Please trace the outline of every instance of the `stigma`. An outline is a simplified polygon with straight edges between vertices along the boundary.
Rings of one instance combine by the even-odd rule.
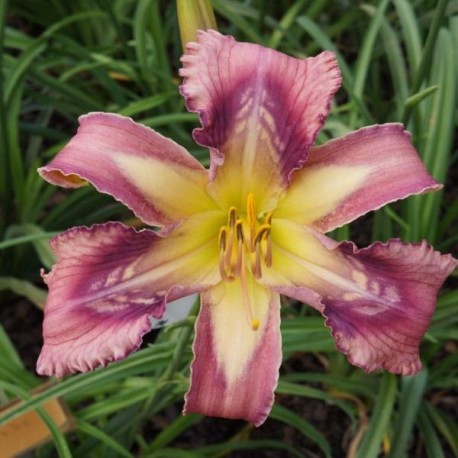
[[[271,229],[272,212],[268,213],[259,219],[253,194],[249,193],[246,200],[246,206],[240,214],[235,206],[230,207],[228,211],[227,223],[220,228],[218,241],[219,247],[219,267],[222,279],[227,282],[237,280],[241,282],[243,302],[249,324],[253,330],[257,330],[261,324],[253,312],[247,282],[247,275],[251,274],[256,279],[261,279],[263,268],[270,268],[272,264]]]

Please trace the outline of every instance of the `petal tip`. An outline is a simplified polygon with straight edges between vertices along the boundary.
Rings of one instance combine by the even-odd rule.
[[[358,367],[368,373],[384,370],[394,374],[398,374],[403,376],[414,375],[420,371],[422,367],[418,352],[406,355],[400,361],[391,357],[390,355],[379,355],[375,350],[369,358],[368,355],[369,351],[367,348],[355,347],[348,344],[348,337],[341,333],[333,320],[326,316],[325,310],[322,314],[326,317],[325,324],[331,330],[331,334],[335,341],[337,349],[347,357],[349,363],[354,366]]]
[[[331,250],[338,250],[347,259],[348,277],[349,283],[345,288],[346,292],[335,292],[323,295],[321,301],[324,306],[322,313],[339,350],[345,354],[351,364],[362,368],[367,372],[384,369],[390,372],[405,375],[412,375],[421,370],[419,347],[435,309],[437,293],[448,275],[456,268],[458,261],[450,255],[443,255],[432,247],[425,241],[415,244],[402,242],[397,238],[384,243],[376,242],[367,248],[359,249],[352,242],[344,242]]]
[[[62,378],[68,375],[92,371],[100,367],[106,367],[110,364],[124,359],[132,353],[138,350],[142,343],[142,339],[143,335],[150,331],[153,323],[149,317],[145,317],[144,322],[136,326],[135,332],[120,344],[112,345],[100,342],[97,346],[84,350],[78,350],[74,343],[70,341],[69,343],[57,341],[56,345],[45,343],[39,356],[36,369],[38,374],[44,376],[55,376],[58,378]],[[89,344],[82,342],[83,348]]]

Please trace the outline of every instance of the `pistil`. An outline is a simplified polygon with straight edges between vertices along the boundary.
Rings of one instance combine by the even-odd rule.
[[[254,250],[254,246],[255,230],[257,221],[255,204],[253,194],[249,193],[247,197],[247,203],[246,207],[247,213],[247,222],[249,227],[250,235],[250,251],[253,252]]]

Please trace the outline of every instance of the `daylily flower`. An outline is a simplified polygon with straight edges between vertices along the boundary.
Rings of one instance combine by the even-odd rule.
[[[61,376],[77,371],[87,371],[127,356],[141,345],[142,336],[151,329],[151,318],[160,318],[168,302],[193,293],[201,292],[201,307],[196,323],[190,386],[183,411],[232,418],[243,418],[259,426],[270,412],[281,360],[280,293],[307,303],[323,314],[338,347],[353,364],[369,371],[383,369],[405,375],[417,373],[421,366],[418,347],[434,312],[437,291],[458,262],[449,255],[441,255],[425,243],[410,244],[392,240],[359,250],[351,242],[337,243],[323,234],[389,202],[442,187],[426,171],[401,124],[372,125],[319,146],[312,146],[330,108],[330,101],[342,82],[334,54],[326,51],[316,57],[298,60],[255,44],[239,43],[214,31],[199,33],[198,43],[188,43],[183,59],[181,90],[189,110],[198,113],[203,127],[194,131],[195,142],[210,149],[211,163],[208,171],[182,147],[148,128],[116,114],[92,113],[81,117],[79,131],[50,164],[40,169],[40,174],[51,183],[72,188],[90,183],[127,205],[144,223],[161,229],[137,231],[118,222],[71,229],[51,240],[58,262],[44,278],[49,287],[44,323],[44,346],[38,362],[38,373]]]

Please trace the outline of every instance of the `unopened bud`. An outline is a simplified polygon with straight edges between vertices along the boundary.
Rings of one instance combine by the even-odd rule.
[[[198,30],[206,30],[210,29],[217,30],[216,20],[214,14],[213,9],[209,0],[177,0],[177,13],[181,39],[183,48],[184,49],[187,42],[196,41]]]

